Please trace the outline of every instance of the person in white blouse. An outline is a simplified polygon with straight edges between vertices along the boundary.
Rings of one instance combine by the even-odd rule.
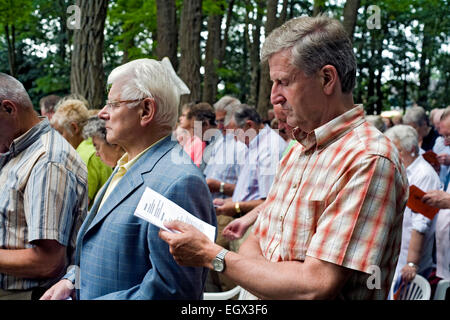
[[[403,219],[403,227],[401,247],[394,278],[398,280],[400,276],[403,281],[407,283],[414,279],[415,275],[419,274],[427,278],[431,272],[433,267],[433,261],[432,256],[435,228],[435,219],[431,220],[419,213],[414,212],[408,207],[406,207]],[[402,160],[405,167],[409,184],[414,185],[425,192],[432,190],[436,190],[441,189],[441,183],[438,175],[431,165],[420,155],[419,151],[418,136],[416,131],[413,127],[406,125],[398,125],[386,131],[385,134],[389,139],[393,141],[399,151]]]

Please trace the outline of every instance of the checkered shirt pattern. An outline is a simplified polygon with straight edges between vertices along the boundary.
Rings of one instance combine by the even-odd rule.
[[[297,260],[304,261],[307,255],[325,261],[358,271],[353,273],[337,297],[341,299],[385,299],[389,290],[398,257],[401,239],[402,218],[408,195],[408,184],[404,168],[401,163],[396,149],[388,139],[365,120],[362,106],[357,106],[349,111],[308,134],[298,131],[294,132],[299,142],[280,163],[274,183],[268,197],[268,205],[258,218],[253,229],[254,234],[260,239],[260,246],[264,256],[272,262]],[[369,282],[372,275],[381,277],[381,289],[372,288]],[[382,271],[375,274],[376,270]]]

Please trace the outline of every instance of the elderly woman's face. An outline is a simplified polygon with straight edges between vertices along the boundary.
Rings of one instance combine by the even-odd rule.
[[[108,144],[105,140],[99,137],[93,135],[92,140],[93,144],[96,150],[96,155],[107,165],[111,167],[115,167],[122,154],[118,152],[118,146]]]

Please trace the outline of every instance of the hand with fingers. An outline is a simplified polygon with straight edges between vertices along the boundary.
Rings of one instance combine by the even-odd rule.
[[[205,235],[193,226],[179,221],[172,221],[165,224],[168,229],[177,231],[180,233],[174,233],[163,230],[160,230],[159,237],[163,240],[168,243],[171,253],[178,264],[183,266],[212,268],[211,262],[221,249],[221,247],[213,242]]]

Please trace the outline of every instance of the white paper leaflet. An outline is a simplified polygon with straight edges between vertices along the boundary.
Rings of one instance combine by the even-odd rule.
[[[169,221],[178,220],[193,226],[205,234],[211,241],[215,242],[215,227],[201,220],[188,212],[176,204],[150,188],[146,187],[144,192],[134,213],[134,215],[143,219],[151,223],[160,228],[170,232],[175,232],[170,230],[164,226],[164,223]]]

